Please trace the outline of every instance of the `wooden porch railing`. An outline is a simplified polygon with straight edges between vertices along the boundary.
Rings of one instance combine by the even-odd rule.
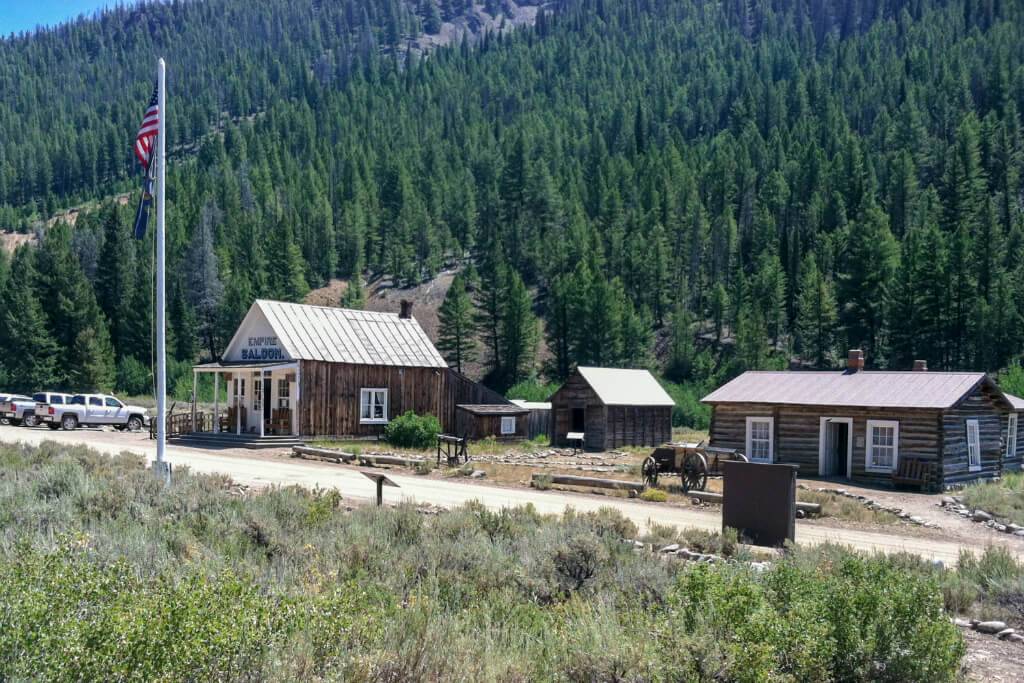
[[[194,424],[192,412],[169,414],[167,420],[166,435],[169,437],[197,432],[213,432],[214,414],[209,412],[197,412]],[[150,437],[156,439],[157,420],[153,420],[150,424]]]

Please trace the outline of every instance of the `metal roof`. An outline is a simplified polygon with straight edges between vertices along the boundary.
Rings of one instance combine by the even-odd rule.
[[[656,406],[674,406],[675,402],[648,371],[644,369],[629,369],[584,367],[577,367],[579,372],[605,405]]]
[[[396,313],[375,312],[289,303],[258,299],[252,306],[261,312],[278,336],[281,345],[291,359],[371,365],[444,368],[448,365],[414,318],[402,318]]]
[[[511,403],[529,410],[551,410],[552,406],[550,402],[535,402],[518,399],[510,399]]]
[[[1008,393],[1004,392],[1004,396],[1010,404],[1013,410],[1018,411],[1024,411],[1024,399]]]
[[[984,373],[956,372],[869,371],[849,372],[842,371],[820,372],[798,371],[748,371],[704,397],[702,403],[754,403],[787,405],[892,408],[943,409],[953,407],[967,394],[982,382],[989,382],[998,394],[999,390]]]
[[[519,406],[510,404],[457,404],[457,409],[463,410],[475,415],[519,415],[528,414],[528,410]]]

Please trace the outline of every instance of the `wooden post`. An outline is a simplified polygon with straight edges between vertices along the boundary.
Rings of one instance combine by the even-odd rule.
[[[214,399],[213,422],[212,431],[215,433],[219,433],[219,381],[220,373],[215,371],[214,376]]]
[[[236,435],[241,435],[241,407],[240,403],[241,393],[240,393],[244,380],[242,377],[233,378],[234,386],[234,399],[233,401],[236,412]]]
[[[191,407],[191,431],[194,432],[200,431],[197,427],[197,389],[198,373],[194,368],[193,373],[193,387]]]
[[[384,479],[379,477],[376,481],[376,494],[377,506],[379,507],[383,505],[383,493]]]

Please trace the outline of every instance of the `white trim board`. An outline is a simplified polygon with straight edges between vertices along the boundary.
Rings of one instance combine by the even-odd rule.
[[[819,424],[818,474],[818,476],[825,476],[824,469],[824,450],[826,438],[826,427],[828,423],[844,423],[848,425],[847,442],[847,456],[846,479],[852,479],[852,474],[854,434],[854,418],[850,417],[828,416],[821,416]]]

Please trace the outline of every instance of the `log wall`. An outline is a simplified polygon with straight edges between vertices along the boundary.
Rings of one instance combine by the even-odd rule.
[[[589,449],[603,450],[605,441],[605,408],[596,394],[579,373],[573,373],[551,398],[552,408],[552,429],[550,433],[552,445],[563,447],[570,446],[565,434],[572,430],[572,409],[583,408],[585,412],[585,447]]]
[[[624,446],[659,446],[672,440],[672,408],[665,406],[607,406],[606,448],[616,448]]]
[[[856,408],[774,406],[761,404],[718,404],[713,406],[710,433],[710,445],[746,451],[746,417],[774,417],[774,462],[798,465],[801,476],[817,476],[819,471],[820,417],[853,417],[852,479],[868,483],[890,483],[891,475],[867,470],[865,464],[868,420],[894,420],[899,422],[899,458],[911,457],[927,460],[939,460],[941,412],[929,410],[906,410],[902,411]]]
[[[943,419],[943,449],[944,483],[951,484],[978,478],[997,476],[1003,470],[1007,416],[998,403],[990,388],[982,386],[970,394],[955,407],[945,412]],[[966,422],[970,419],[977,419],[979,423],[981,470],[973,472],[969,470]]]
[[[658,446],[671,440],[671,422],[672,408],[668,406],[605,406],[597,395],[579,373],[574,373],[552,397],[551,440],[553,445],[563,447],[570,445],[565,437],[571,429],[572,410],[579,407],[585,409],[585,448],[603,450],[625,446]]]
[[[316,361],[300,361],[301,387],[297,410],[300,434],[304,436],[373,436],[383,433],[386,424],[360,424],[360,389],[367,388],[388,388],[388,418],[392,419],[410,410],[421,415],[429,414],[437,416],[445,432],[456,428],[455,405],[460,404],[508,404],[507,400],[499,394],[447,368],[427,368],[345,364]]]

